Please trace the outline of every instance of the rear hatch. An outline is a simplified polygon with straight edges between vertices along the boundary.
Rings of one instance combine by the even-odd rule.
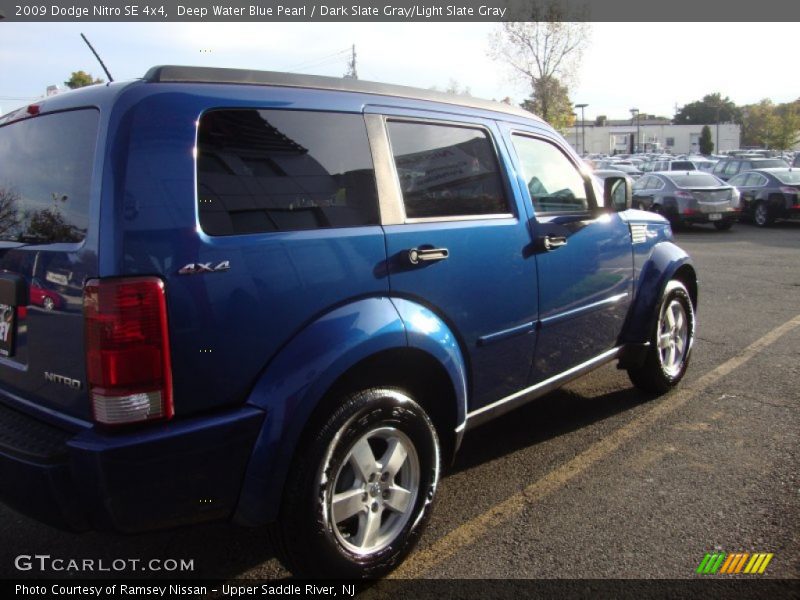
[[[83,419],[91,417],[86,388],[82,294],[84,280],[97,273],[96,226],[90,216],[90,201],[98,133],[99,112],[92,108],[37,115],[33,106],[24,118],[0,124],[0,317],[0,401],[39,407]]]

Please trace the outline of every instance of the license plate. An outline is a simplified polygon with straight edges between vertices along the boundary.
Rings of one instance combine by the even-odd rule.
[[[8,357],[13,355],[14,351],[16,316],[16,307],[4,304],[0,304],[0,356],[4,356]]]
[[[708,217],[709,221],[717,221],[722,219],[722,215],[719,213],[710,213]]]

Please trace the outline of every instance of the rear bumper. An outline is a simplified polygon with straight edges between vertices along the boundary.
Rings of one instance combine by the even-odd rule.
[[[0,435],[0,500],[22,513],[57,527],[77,531],[91,529],[134,532],[230,517],[237,502],[245,470],[265,414],[262,410],[249,407],[205,417],[197,417],[124,432],[106,432],[90,429],[74,434],[67,433],[3,406],[0,410],[0,421],[7,424],[11,420],[17,432],[22,424],[23,434]],[[39,441],[45,436],[45,443],[36,448],[31,442],[31,431]]]

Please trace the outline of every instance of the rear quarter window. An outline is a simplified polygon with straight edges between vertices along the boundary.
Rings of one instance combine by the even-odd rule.
[[[226,235],[363,226],[377,224],[379,220],[374,172],[363,115],[302,111],[242,109],[211,110],[201,117],[198,134],[197,165],[198,212],[202,229],[209,235]]]
[[[96,148],[99,114],[94,108],[49,114],[10,123],[0,127],[0,240],[36,244],[81,242],[85,238],[89,223],[89,202],[93,165]]]

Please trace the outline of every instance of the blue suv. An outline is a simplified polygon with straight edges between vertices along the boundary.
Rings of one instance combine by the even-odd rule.
[[[378,577],[399,563],[421,536],[441,475],[467,431],[602,365],[616,360],[639,389],[663,394],[679,382],[687,368],[695,332],[696,275],[689,256],[673,243],[669,224],[659,215],[631,209],[631,186],[623,176],[594,179],[558,133],[532,114],[509,105],[403,87],[329,78],[226,69],[161,66],[135,81],[90,87],[40,101],[0,119],[0,499],[20,511],[64,529],[132,532],[222,518],[246,526],[266,525],[286,566],[304,576]],[[41,298],[57,298],[48,311]]]

